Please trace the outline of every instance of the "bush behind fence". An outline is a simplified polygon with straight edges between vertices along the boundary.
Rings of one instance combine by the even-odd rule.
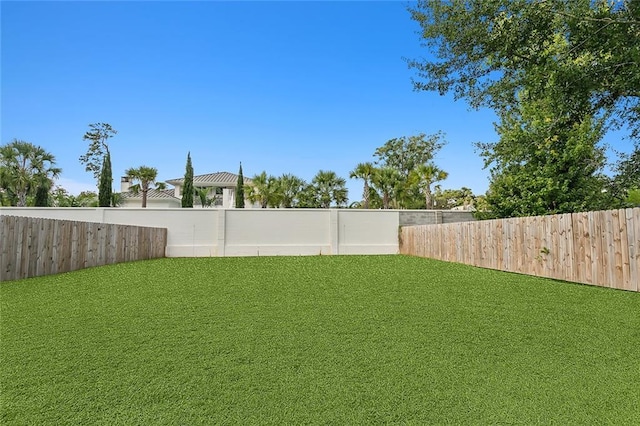
[[[0,216],[0,281],[18,279],[65,272],[90,267],[129,261],[164,257],[167,238],[167,229],[124,225],[13,216]]]
[[[462,263],[476,266],[606,287],[635,291],[640,291],[640,208],[591,212],[446,224],[401,227],[400,253]]]

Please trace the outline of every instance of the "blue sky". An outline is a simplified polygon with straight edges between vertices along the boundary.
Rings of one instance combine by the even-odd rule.
[[[375,149],[394,137],[443,131],[449,144],[436,156],[436,163],[450,174],[443,188],[469,187],[478,195],[488,188],[488,174],[472,143],[495,141],[492,111],[470,111],[466,103],[433,93],[414,92],[411,83],[412,72],[403,59],[430,55],[419,43],[416,24],[409,17],[405,2],[59,2],[1,1],[1,144],[16,138],[40,145],[55,155],[63,171],[60,184],[73,193],[96,187],[93,178],[77,160],[88,148],[82,137],[91,122],[108,122],[119,132],[110,142],[116,191],[125,169],[145,165],[158,168],[160,181],[183,176],[187,152],[191,154],[196,175],[223,170],[236,173],[241,160],[246,177],[265,170],[272,175],[292,173],[309,181],[318,170],[332,170],[347,180],[351,201],[361,199],[361,182],[347,177],[358,162],[372,161]]]

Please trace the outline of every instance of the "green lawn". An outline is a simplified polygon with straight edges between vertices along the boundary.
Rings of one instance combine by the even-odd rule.
[[[0,283],[0,372],[1,424],[337,424],[534,424],[640,424],[640,294],[559,282],[404,256],[167,259],[129,263],[34,279]]]

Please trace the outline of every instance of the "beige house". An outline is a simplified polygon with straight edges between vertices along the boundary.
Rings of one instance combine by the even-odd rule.
[[[235,195],[238,176],[239,175],[227,172],[217,172],[203,175],[194,176],[193,181],[194,188],[209,188],[208,197],[211,201],[211,205],[204,207],[223,208],[235,208]],[[177,178],[168,180],[165,182],[175,188],[163,190],[159,190],[151,189],[147,194],[147,206],[153,208],[181,208],[182,191],[184,184],[184,178]],[[135,194],[130,191],[130,183],[128,178],[125,176],[121,178],[121,192],[124,196],[120,207],[141,207],[142,201],[142,193]],[[203,207],[198,196],[194,196],[194,207],[199,208]],[[245,184],[251,184],[251,179],[244,178]],[[245,200],[246,207],[251,207],[251,203]]]

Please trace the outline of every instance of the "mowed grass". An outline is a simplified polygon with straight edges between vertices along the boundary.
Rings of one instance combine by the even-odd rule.
[[[402,256],[167,259],[123,264],[34,279],[0,283],[1,309],[1,419],[1,424],[446,424],[640,424],[640,295]]]

